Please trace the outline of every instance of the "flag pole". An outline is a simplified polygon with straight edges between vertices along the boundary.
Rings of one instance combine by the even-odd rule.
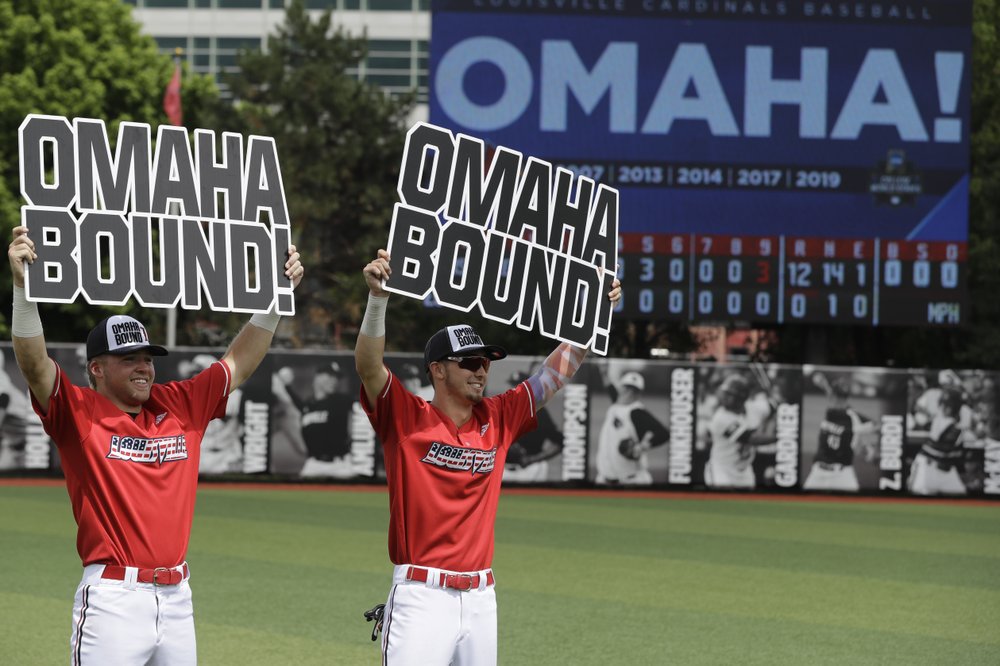
[[[174,51],[173,61],[175,66],[173,75],[164,96],[164,110],[170,118],[170,122],[175,122],[175,117],[180,118],[181,101],[180,96],[180,73],[181,61],[184,51],[178,46]],[[177,311],[176,305],[166,309],[166,329],[167,337],[166,344],[169,349],[173,349],[176,345],[177,329]],[[175,98],[176,108],[168,104],[168,98],[172,93]],[[178,213],[176,202],[171,202],[171,212]],[[174,86],[175,79],[177,81],[175,90],[171,90]]]

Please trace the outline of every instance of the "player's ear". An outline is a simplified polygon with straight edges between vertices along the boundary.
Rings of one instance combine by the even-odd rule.
[[[445,377],[445,373],[444,364],[439,362],[433,362],[430,367],[432,376],[443,380]]]

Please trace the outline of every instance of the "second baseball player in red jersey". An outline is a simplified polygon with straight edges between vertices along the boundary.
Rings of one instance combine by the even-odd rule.
[[[425,343],[425,368],[435,392],[430,402],[411,393],[383,364],[388,294],[381,286],[391,275],[388,253],[382,250],[364,269],[369,300],[355,350],[357,369],[362,381],[361,402],[383,444],[389,496],[389,554],[394,566],[393,583],[382,615],[382,664],[424,666],[467,665],[488,666],[497,662],[497,610],[492,563],[495,521],[506,455],[513,441],[537,425],[537,411],[575,375],[587,351],[564,343],[548,356],[539,371],[499,396],[483,396],[491,364],[507,356],[501,347],[486,344],[470,325],[452,325],[438,331]],[[616,280],[609,298],[616,303],[621,293]]]
[[[28,301],[24,292],[25,265],[38,258],[26,227],[17,227],[8,250],[14,285],[11,327],[15,357],[30,389],[33,408],[58,448],[77,527],[77,548],[85,570],[74,599],[70,647],[73,666],[190,665],[197,662],[193,609],[186,556],[194,510],[201,442],[210,421],[225,415],[228,398],[255,370],[267,352],[280,317],[276,313],[255,314],[234,339],[221,359],[186,381],[155,384],[154,357],[166,355],[168,350],[151,342],[144,324],[126,314],[107,317],[90,331],[86,345],[89,387],[74,386],[65,371],[49,358],[37,305]],[[296,287],[304,273],[293,245],[284,272]]]

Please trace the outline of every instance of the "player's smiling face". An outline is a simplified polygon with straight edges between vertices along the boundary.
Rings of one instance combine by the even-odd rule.
[[[146,352],[137,352],[132,354],[118,355],[106,354],[95,359],[94,373],[97,380],[97,390],[125,412],[137,413],[145,401],[149,399],[151,389],[155,379],[155,372],[152,356]]]
[[[449,391],[474,403],[480,402],[483,398],[487,381],[488,369],[484,363],[474,371],[461,367],[458,363],[452,360],[445,360],[441,362],[445,370],[445,385]]]

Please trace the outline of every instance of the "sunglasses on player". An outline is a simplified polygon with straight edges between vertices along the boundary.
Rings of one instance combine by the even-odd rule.
[[[481,367],[488,372],[491,361],[489,358],[478,356],[467,356],[463,357],[447,357],[444,359],[457,363],[460,368],[473,372],[477,372]]]

